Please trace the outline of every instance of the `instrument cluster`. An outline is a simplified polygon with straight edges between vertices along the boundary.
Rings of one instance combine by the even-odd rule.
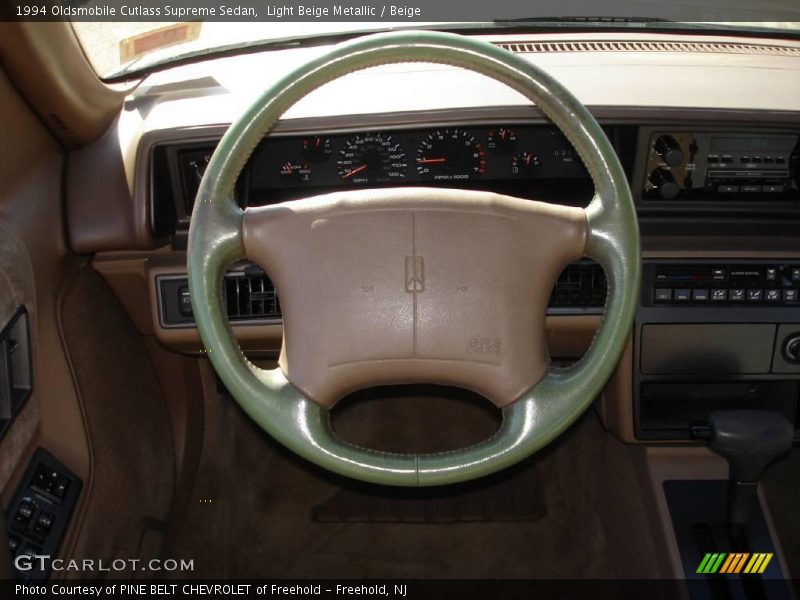
[[[267,136],[254,153],[248,168],[248,193],[256,199],[265,192],[293,188],[317,188],[336,189],[365,186],[445,184],[457,187],[462,184],[472,187],[479,181],[542,179],[582,179],[588,177],[586,170],[572,147],[560,131],[550,126],[510,125],[491,127],[442,127],[433,129],[368,131],[343,134],[320,134],[301,136]]]

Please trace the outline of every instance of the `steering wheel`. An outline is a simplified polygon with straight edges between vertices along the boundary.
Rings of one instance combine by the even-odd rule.
[[[609,140],[586,108],[551,76],[518,57],[493,45],[450,34],[431,32],[404,32],[374,35],[343,45],[295,70],[262,94],[225,134],[210,161],[198,193],[191,221],[188,252],[188,278],[197,328],[214,368],[235,400],[268,433],[292,451],[327,470],[359,480],[397,486],[430,486],[456,483],[488,475],[528,457],[564,431],[598,396],[617,364],[631,331],[640,279],[640,244],[634,205],[625,175]],[[465,68],[501,81],[530,99],[558,126],[580,155],[594,182],[595,195],[586,209],[554,205],[487,192],[405,187],[341,192],[263,207],[239,209],[234,197],[235,183],[255,147],[287,109],[310,92],[343,75],[373,66],[416,61],[439,63]],[[458,386],[478,392],[502,409],[503,422],[492,438],[460,450],[433,454],[393,454],[349,445],[331,431],[328,410],[347,393],[373,385],[427,383]],[[562,268],[585,255],[599,262],[606,274],[608,290],[604,316],[591,347],[580,361],[564,369],[551,366],[545,339],[545,318],[549,295]],[[222,295],[224,268],[245,257],[265,268],[279,294],[284,318],[284,341],[277,369],[259,369],[244,356],[227,321]]]

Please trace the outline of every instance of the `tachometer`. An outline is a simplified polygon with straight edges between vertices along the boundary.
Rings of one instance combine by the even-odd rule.
[[[466,179],[483,174],[486,167],[486,156],[482,145],[470,133],[458,128],[437,130],[427,135],[418,148],[416,159],[416,166],[418,174],[425,177],[431,177],[435,180],[447,180]]]
[[[337,165],[337,171],[341,180],[356,183],[382,183],[402,179],[406,177],[408,166],[407,158],[402,146],[390,136],[379,133],[365,133],[355,135],[347,139],[338,154]]]

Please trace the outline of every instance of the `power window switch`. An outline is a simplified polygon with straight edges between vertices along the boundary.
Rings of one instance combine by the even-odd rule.
[[[52,528],[55,517],[54,513],[46,512],[42,511],[36,520],[35,530],[44,534],[48,534]]]
[[[37,506],[34,502],[27,500],[23,500],[19,505],[14,516],[15,521],[22,524],[28,524],[36,510]]]

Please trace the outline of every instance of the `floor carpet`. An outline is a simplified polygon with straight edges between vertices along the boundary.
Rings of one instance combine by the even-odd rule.
[[[230,398],[220,394],[206,401],[206,440],[194,499],[182,530],[167,555],[194,559],[196,577],[385,578],[658,578],[659,574],[633,467],[635,448],[622,445],[604,431],[591,410],[556,442],[517,469],[529,484],[528,499],[537,518],[489,522],[360,522],[340,518],[328,523],[315,518],[315,508],[350,497],[386,494],[386,490],[331,476],[286,452],[258,429]],[[389,390],[358,395],[335,412],[334,427],[345,440],[390,450],[431,451],[458,447],[490,435],[497,425],[496,413],[479,400],[445,390]],[[426,494],[444,511],[456,490],[446,488]],[[486,485],[504,485],[502,478]],[[518,492],[511,501],[520,501]]]

